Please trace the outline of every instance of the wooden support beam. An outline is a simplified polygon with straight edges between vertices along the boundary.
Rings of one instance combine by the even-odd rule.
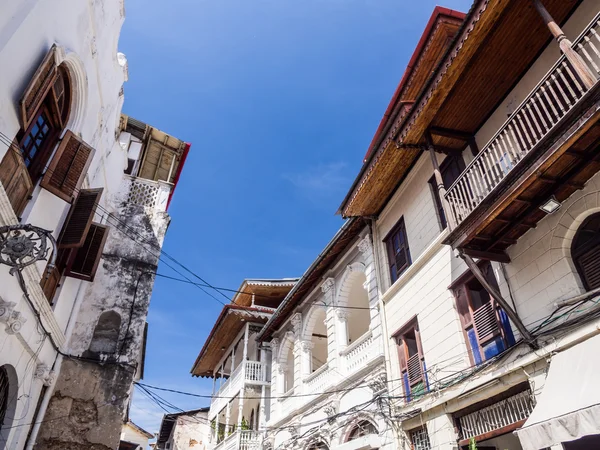
[[[511,261],[509,256],[504,252],[499,252],[483,251],[472,249],[466,248],[462,248],[458,250],[471,257],[481,259],[499,262],[506,263],[510,263]]]
[[[516,313],[502,296],[487,280],[487,279],[479,267],[470,256],[459,250],[459,254],[475,277],[481,284],[484,288],[496,301],[500,305],[517,328],[525,341],[531,345],[533,345],[534,340],[532,335],[524,325]]]
[[[433,147],[436,152],[441,153],[448,155],[460,155],[462,154],[462,150],[444,146],[439,146],[441,145],[434,144]]]
[[[456,227],[456,225],[453,214],[451,213],[450,206],[446,197],[446,189],[444,185],[443,180],[437,159],[434,149],[433,142],[431,134],[427,131],[425,134],[425,138],[428,146],[431,159],[434,170],[434,176],[436,181],[438,193],[446,219],[449,231],[450,231]]]
[[[468,144],[470,148],[473,155],[473,156],[477,156],[479,153],[479,149],[474,136],[472,136],[471,139],[468,140]]]
[[[540,0],[533,0],[534,5],[540,15],[550,31],[557,41],[561,50],[587,89],[591,89],[594,85],[596,81],[596,76],[590,69],[581,57],[572,47],[571,41],[567,39],[563,31],[549,13]]]

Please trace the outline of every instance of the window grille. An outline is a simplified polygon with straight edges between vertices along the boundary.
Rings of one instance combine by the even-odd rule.
[[[461,439],[467,439],[484,434],[515,423],[528,418],[533,410],[535,403],[532,394],[530,390],[526,390],[482,409],[458,418],[459,427],[461,435]]]
[[[410,432],[410,438],[412,446],[412,450],[430,450],[431,446],[429,438],[426,427],[424,426]]]

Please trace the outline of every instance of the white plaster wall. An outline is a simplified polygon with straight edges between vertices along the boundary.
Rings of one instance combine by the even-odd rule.
[[[560,55],[560,51],[557,42],[553,39],[536,61],[480,129],[475,136],[479,149],[483,148],[499,129],[509,116],[518,106],[538,83],[558,59]],[[594,0],[584,0],[562,28],[568,39],[574,41],[598,12],[598,3]],[[548,30],[548,39],[552,36]]]
[[[149,438],[145,435],[133,427],[128,424],[125,424],[122,429],[121,440],[138,444],[144,450],[148,449]]]
[[[307,393],[313,376],[325,373],[326,383],[317,389],[316,394],[323,394],[325,390],[335,390],[364,379],[368,376],[383,371],[383,358],[381,320],[378,308],[379,294],[375,272],[373,253],[370,236],[366,236],[367,230],[363,230],[363,234],[355,240],[330,268],[327,278],[332,283],[329,289],[323,290],[321,285],[316,286],[299,304],[288,320],[275,334],[280,341],[277,351],[273,353],[272,376],[275,396],[281,396],[286,392],[276,387],[282,385],[279,377],[287,377],[289,390],[292,372],[294,375],[295,394]],[[293,397],[283,401],[275,400],[271,405],[269,426],[284,426],[295,421],[299,413],[311,410],[319,400],[317,395]],[[361,342],[370,335],[373,342],[372,347],[367,350],[361,367],[348,369],[343,350]],[[312,333],[327,331],[327,353],[323,345],[311,350],[310,354],[303,352],[301,341],[313,342]],[[302,372],[311,365],[305,363],[312,360],[312,351],[326,363],[326,367],[321,367],[318,373]],[[366,297],[360,306],[367,309],[348,309],[347,306],[355,307],[354,301],[359,295]],[[301,320],[299,327],[295,328],[291,321],[293,314],[300,314]],[[282,374],[277,371],[283,362],[287,365],[286,372]],[[353,328],[359,326],[363,332],[360,337]],[[348,330],[354,341],[348,346]],[[325,316],[317,310],[325,308]],[[322,325],[322,318],[326,318],[326,326]],[[313,360],[313,367],[317,364]]]
[[[188,450],[190,447],[198,450],[205,450],[207,447],[211,430],[208,420],[206,412],[199,412],[193,415],[178,417],[170,441],[172,450]],[[198,442],[191,446],[192,440]]]
[[[107,0],[100,2],[72,0],[17,0],[3,3],[0,18],[0,65],[4,70],[0,71],[0,132],[12,141],[19,129],[18,103],[25,87],[49,48],[55,43],[60,46],[59,58],[66,66],[71,76],[74,90],[70,117],[67,127],[80,135],[97,150],[84,185],[91,187],[106,187],[102,203],[106,207],[108,198],[119,189],[125,152],[116,145],[115,134],[123,99],[119,94],[126,77],[126,70],[117,60],[117,43],[124,16],[122,0]],[[37,367],[43,364],[51,369],[57,353],[38,330],[36,317],[24,298],[15,278],[9,275],[7,266],[0,266],[0,298],[15,303],[15,310],[21,313],[24,321],[21,331],[15,335],[7,333],[5,324],[0,324],[0,365],[8,364],[16,368],[19,388],[17,393],[15,419],[21,423],[31,423],[43,379],[33,377]],[[68,210],[68,204],[37,186],[22,218],[22,223],[30,223],[53,231],[57,237]],[[66,331],[80,287],[90,284],[68,278],[63,283],[49,319],[58,324],[59,331]],[[23,448],[29,427],[25,426],[12,429],[6,441],[7,448],[18,450]],[[0,225],[15,222],[14,214],[1,213]],[[0,143],[0,160],[8,149]],[[4,192],[0,189],[0,203],[7,201]],[[36,267],[40,273],[46,265],[40,262]]]
[[[418,258],[440,233],[440,227],[431,190],[428,183],[433,174],[433,168],[429,153],[423,153],[409,174],[407,178],[398,189],[386,206],[377,221],[377,230],[380,239],[374,245],[379,246],[380,264],[382,271],[381,286],[384,292],[391,284],[386,248],[383,240],[403,216],[408,237],[411,258],[413,262]],[[439,161],[443,161],[443,156],[438,156]]]
[[[512,261],[505,266],[517,311],[527,327],[535,326],[555,309],[555,302],[584,293],[583,285],[573,263],[570,250],[573,238],[578,228],[586,217],[596,212],[600,212],[600,174],[597,174],[589,180],[584,189],[575,193],[563,203],[559,210],[541,220],[535,228],[529,231],[519,239],[517,243],[507,250]],[[504,281],[500,286],[504,295],[509,297],[508,284]]]

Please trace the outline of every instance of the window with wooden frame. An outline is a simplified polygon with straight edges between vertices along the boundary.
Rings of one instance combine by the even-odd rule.
[[[393,335],[396,342],[402,382],[405,398],[407,402],[418,398],[428,391],[429,387],[424,356],[422,348],[418,323],[416,316]]]
[[[447,156],[440,166],[440,171],[445,188],[448,189],[456,180],[466,167],[462,155],[454,155],[452,156]],[[442,204],[442,199],[440,198],[437,183],[434,175],[428,180],[432,194],[441,230],[444,230],[447,226],[447,222]]]
[[[99,189],[89,189],[80,191],[69,212],[58,239],[58,250],[56,263],[54,268],[47,267],[40,283],[48,301],[52,304],[58,287],[63,276],[68,276],[92,282],[97,270],[108,233],[108,228],[103,225],[93,222],[96,209],[101,197],[103,189]]]
[[[505,312],[495,301],[471,272],[467,271],[450,287],[455,297],[458,312],[468,348],[471,363],[477,365],[497,355],[516,343],[508,317]],[[488,261],[482,261],[478,264],[491,286],[499,291],[498,284],[493,272],[491,265]]]
[[[408,240],[403,216],[385,238],[384,240],[387,250],[391,282],[393,284],[410,265],[412,263],[410,255]]]
[[[55,151],[70,115],[71,99],[71,82],[68,70],[56,64],[57,48],[55,44],[48,52],[24,91],[19,107],[21,126],[13,144],[0,163],[0,178],[14,210],[18,217],[22,213],[38,181],[42,178],[41,186],[71,203],[81,185],[82,179],[94,153],[87,145],[73,154],[71,136],[65,136],[60,147]],[[52,161],[48,168],[51,157]]]
[[[596,213],[586,218],[576,232],[571,248],[571,253],[574,263],[583,283],[587,291],[600,288],[600,213]]]

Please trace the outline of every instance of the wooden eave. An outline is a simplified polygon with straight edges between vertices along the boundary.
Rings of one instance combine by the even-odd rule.
[[[377,150],[363,168],[340,209],[344,217],[372,215],[378,215],[399,183],[406,175],[418,155],[417,147],[424,145],[424,134],[430,127],[440,127],[474,135],[521,78],[551,40],[550,34],[531,1],[489,0],[477,0],[473,5],[456,37],[413,105],[407,113],[393,118],[393,122]],[[567,0],[545,0],[544,5],[559,24],[564,23],[580,2]],[[462,149],[465,145],[464,140],[436,137],[433,144],[449,149]]]
[[[258,307],[277,308],[289,292],[293,287],[297,279],[267,280],[245,280],[240,287],[232,301],[234,304],[242,306],[251,306],[254,295],[254,304]]]
[[[257,340],[262,342],[270,340],[273,334],[287,319],[298,305],[300,305],[307,294],[311,292],[318,284],[323,282],[324,276],[350,244],[355,241],[361,231],[365,228],[365,224],[362,219],[356,218],[350,218],[346,222],[305,273],[286,297],[280,306],[258,335]]]
[[[215,369],[224,355],[222,348],[228,348],[233,342],[247,322],[262,324],[266,323],[272,314],[271,310],[264,309],[253,307],[248,307],[231,304],[224,305],[224,307],[197,358],[191,371],[193,376],[206,377],[212,377]]]

